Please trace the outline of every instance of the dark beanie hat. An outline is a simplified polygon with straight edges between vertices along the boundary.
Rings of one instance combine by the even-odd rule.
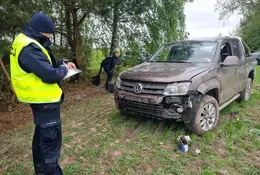
[[[46,15],[42,13],[37,13],[33,15],[29,23],[29,26],[35,30],[39,32],[46,33],[52,33],[50,34],[54,33],[54,24],[52,20]]]

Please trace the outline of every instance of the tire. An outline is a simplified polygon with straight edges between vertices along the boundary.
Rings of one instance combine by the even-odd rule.
[[[246,86],[242,92],[240,92],[240,95],[239,100],[242,101],[248,101],[250,98],[252,90],[253,82],[251,78],[249,78],[248,77]]]
[[[201,100],[199,104],[195,113],[196,114],[195,116],[190,123],[185,123],[185,126],[192,132],[198,135],[203,135],[203,134],[212,130],[216,127],[219,119],[219,105],[217,101],[214,97],[208,95],[204,95]],[[203,120],[202,115],[203,113],[207,113],[207,114]],[[210,113],[211,113],[211,115],[207,115]]]

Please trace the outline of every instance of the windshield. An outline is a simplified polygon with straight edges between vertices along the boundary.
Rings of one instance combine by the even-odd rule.
[[[166,44],[159,49],[151,58],[148,62],[212,62],[215,52],[217,44],[217,42],[211,41],[186,41],[182,42],[174,43],[170,44]]]

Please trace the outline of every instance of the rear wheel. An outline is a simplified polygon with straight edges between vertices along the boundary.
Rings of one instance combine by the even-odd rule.
[[[195,117],[194,117],[190,123],[185,123],[186,127],[191,131],[199,135],[202,135],[207,132],[215,128],[218,122],[219,118],[219,106],[217,101],[214,97],[206,95],[204,96],[203,96],[197,109]]]
[[[251,78],[249,78],[248,77],[246,86],[242,92],[240,92],[240,95],[239,100],[242,101],[248,101],[250,98],[252,91],[253,82]]]

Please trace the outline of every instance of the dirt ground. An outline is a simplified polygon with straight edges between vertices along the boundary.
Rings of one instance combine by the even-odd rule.
[[[18,103],[14,104],[12,108],[13,108],[12,112],[8,112],[7,107],[4,103],[0,101],[0,133],[2,133],[8,130],[23,126],[24,125],[28,122],[33,120],[32,119],[32,113],[31,109],[28,105],[17,102]],[[62,105],[61,110],[66,110],[66,108],[72,104],[76,106],[75,104],[79,104],[84,101],[87,100],[95,95],[99,93],[103,93],[105,92],[104,87],[102,85],[98,87],[92,87],[87,84],[66,84],[65,86],[64,84],[65,99],[64,103]]]

